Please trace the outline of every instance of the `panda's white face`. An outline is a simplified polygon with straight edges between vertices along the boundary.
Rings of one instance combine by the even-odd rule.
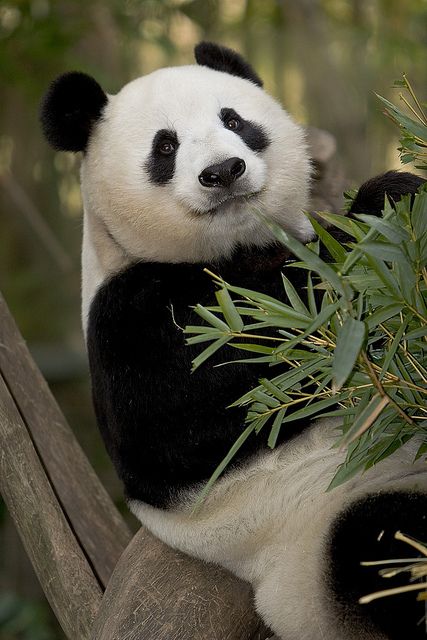
[[[92,236],[104,232],[131,260],[140,259],[174,262],[212,260],[230,255],[236,245],[263,245],[270,240],[269,232],[253,211],[258,210],[304,241],[312,234],[311,226],[302,211],[307,204],[310,175],[310,166],[302,131],[270,96],[250,81],[205,67],[186,66],[160,70],[129,83],[115,96],[109,96],[103,115],[94,128],[82,163],[82,188],[86,215],[92,228]]]

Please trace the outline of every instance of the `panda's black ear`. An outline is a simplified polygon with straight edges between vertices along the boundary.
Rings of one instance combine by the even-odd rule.
[[[251,81],[262,88],[263,83],[250,64],[245,61],[242,56],[231,49],[211,42],[200,42],[195,48],[195,57],[196,61],[199,65],[206,66],[214,70],[226,72],[234,76],[237,76]]]
[[[43,132],[47,139],[54,149],[73,152],[84,151],[87,145],[93,125],[101,116],[108,99],[101,87],[91,76],[78,72],[70,72],[62,75],[52,82],[42,101],[40,109],[40,118]]]

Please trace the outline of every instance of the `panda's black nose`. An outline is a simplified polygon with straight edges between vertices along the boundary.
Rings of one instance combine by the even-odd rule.
[[[236,157],[233,157],[221,163],[210,166],[204,169],[198,177],[200,183],[206,187],[228,187],[235,181],[244,174],[246,167],[244,160]]]

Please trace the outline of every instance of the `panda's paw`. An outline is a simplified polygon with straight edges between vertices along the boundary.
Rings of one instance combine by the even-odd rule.
[[[408,593],[377,599],[368,604],[359,604],[359,598],[374,592],[408,584],[410,577],[408,573],[385,579],[379,575],[380,566],[363,566],[361,562],[417,557],[416,552],[405,543],[395,539],[394,534],[399,531],[424,542],[427,536],[427,493],[395,491],[365,497],[353,503],[336,518],[330,534],[326,559],[326,568],[328,588],[332,597],[327,600],[333,603],[334,614],[342,621],[343,626],[349,625],[349,634],[360,629],[360,638],[372,637],[387,638],[391,640],[420,640],[426,638],[425,613],[425,602],[418,601],[413,591]]]

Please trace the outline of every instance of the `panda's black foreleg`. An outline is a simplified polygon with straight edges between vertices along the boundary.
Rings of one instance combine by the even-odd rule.
[[[380,216],[384,207],[385,197],[388,196],[392,202],[398,202],[403,196],[408,194],[415,195],[420,186],[426,181],[419,176],[408,172],[389,171],[372,178],[362,184],[357,193],[347,214],[351,218],[355,214],[362,213],[371,215]],[[334,238],[343,244],[354,241],[353,237],[338,228],[331,227],[327,230],[334,236]],[[327,255],[322,257],[327,259]]]
[[[158,506],[166,507],[178,492],[207,480],[242,431],[246,413],[246,408],[227,408],[230,404],[257,384],[259,377],[268,373],[268,365],[248,366],[241,364],[218,368],[214,365],[240,358],[238,350],[226,345],[204,365],[191,374],[191,362],[200,352],[200,345],[186,345],[184,327],[202,323],[190,306],[200,303],[206,306],[215,304],[214,285],[201,264],[144,263],[140,262],[114,276],[99,289],[91,304],[87,338],[94,401],[98,422],[109,453],[126,488],[127,496]],[[236,281],[241,285],[267,291],[271,295],[278,295],[283,288],[279,267],[264,281],[263,277],[246,279],[240,274]],[[239,453],[243,458],[260,448],[260,440],[254,436],[246,441]],[[231,263],[225,271],[235,272]]]
[[[417,601],[416,591],[377,599],[368,604],[359,604],[359,598],[375,592],[409,584],[410,573],[401,573],[394,577],[384,578],[379,575],[380,566],[362,566],[362,562],[416,557],[420,555],[404,542],[394,539],[397,530],[421,541],[425,541],[427,528],[427,493],[415,492],[401,490],[366,496],[352,503],[336,518],[330,533],[326,561],[326,571],[328,586],[333,597],[328,601],[335,602],[336,615],[352,629],[364,629],[366,637],[379,632],[392,640],[420,640],[426,638],[425,601]],[[385,568],[397,568],[404,565],[389,565]]]
[[[425,180],[419,176],[408,172],[388,171],[386,173],[373,177],[361,185],[349,211],[349,215],[360,213],[364,213],[379,216],[384,208],[384,203],[386,194],[393,202],[399,201],[402,196],[409,194],[414,195]]]

